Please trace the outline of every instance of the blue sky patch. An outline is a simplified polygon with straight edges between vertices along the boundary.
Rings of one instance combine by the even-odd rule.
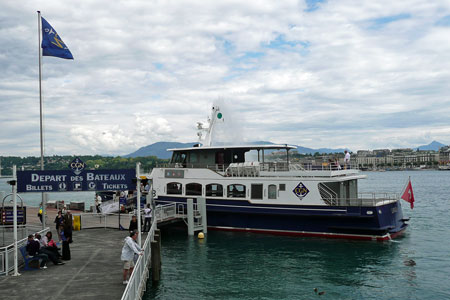
[[[303,55],[307,55],[310,44],[308,41],[292,40],[286,40],[285,34],[281,34],[276,37],[278,38],[271,41],[267,44],[260,45],[262,46],[260,47],[284,51],[293,52],[297,52]]]
[[[412,15],[404,13],[406,14],[401,14],[390,16],[383,17],[371,20],[370,22],[371,24],[370,28],[372,29],[376,29],[384,27],[387,24],[401,20],[408,19],[412,17],[410,16]]]
[[[441,26],[450,26],[450,15],[448,15],[440,19],[436,22],[436,25]]]
[[[286,40],[286,38],[284,34],[279,34],[276,39],[273,40],[268,44],[261,47],[273,49],[293,50],[297,51],[298,49],[296,46],[300,45],[301,46],[305,49],[309,47],[310,43],[306,41],[292,40]]]
[[[303,10],[306,12],[312,12],[320,8],[320,3],[324,3],[327,1],[323,0],[305,0],[306,6],[307,4],[307,9]]]
[[[258,59],[266,55],[262,52],[245,52],[245,54],[235,59],[234,60],[235,63],[249,63],[253,62]]]
[[[163,64],[159,63],[153,63],[153,65],[154,65],[156,69],[161,70],[163,68]]]

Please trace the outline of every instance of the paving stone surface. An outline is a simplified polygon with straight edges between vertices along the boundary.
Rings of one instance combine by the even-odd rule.
[[[122,269],[123,265],[120,258],[123,241],[128,232],[114,229],[87,229],[73,232],[73,242],[70,246],[72,259],[64,265],[53,265],[50,261],[47,269],[29,271],[19,270],[21,276],[0,276],[0,299],[23,300],[42,299],[53,299],[57,300],[66,299],[121,299],[125,287],[122,283]],[[146,237],[142,236],[143,242]]]

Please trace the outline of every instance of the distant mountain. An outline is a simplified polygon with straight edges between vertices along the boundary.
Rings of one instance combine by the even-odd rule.
[[[441,143],[436,141],[432,141],[431,143],[427,145],[423,145],[418,147],[419,150],[432,150],[437,151],[442,147],[447,146]]]
[[[158,142],[153,144],[143,147],[132,153],[122,156],[126,158],[131,157],[136,157],[155,156],[162,159],[169,159],[173,153],[167,151],[167,149],[178,148],[191,147],[198,142],[185,143],[173,142]]]
[[[153,144],[143,147],[132,153],[122,156],[126,158],[131,157],[138,157],[155,156],[162,159],[169,159],[171,156],[171,152],[168,152],[167,149],[178,148],[191,147],[199,142],[182,143],[176,142],[158,142]],[[331,153],[344,152],[345,149],[333,149],[325,148],[313,149],[295,145],[293,146],[297,146],[297,151],[302,154],[313,154],[317,152],[322,153]],[[275,143],[267,141],[257,141],[253,142],[249,142],[248,145],[270,145]]]

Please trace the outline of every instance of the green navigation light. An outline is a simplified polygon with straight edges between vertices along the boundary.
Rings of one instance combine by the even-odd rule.
[[[219,112],[217,115],[217,118],[220,119],[222,118],[222,113]]]

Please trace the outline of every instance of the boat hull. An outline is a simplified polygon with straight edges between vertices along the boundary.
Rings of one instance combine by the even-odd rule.
[[[279,235],[353,239],[364,240],[388,240],[401,235],[407,226],[402,214],[401,206],[399,201],[394,201],[378,206],[310,206],[287,205],[257,204],[242,200],[212,199],[206,198],[208,228],[212,230],[241,231]],[[176,203],[185,207],[187,198],[181,197],[160,197],[156,200],[156,204]]]

